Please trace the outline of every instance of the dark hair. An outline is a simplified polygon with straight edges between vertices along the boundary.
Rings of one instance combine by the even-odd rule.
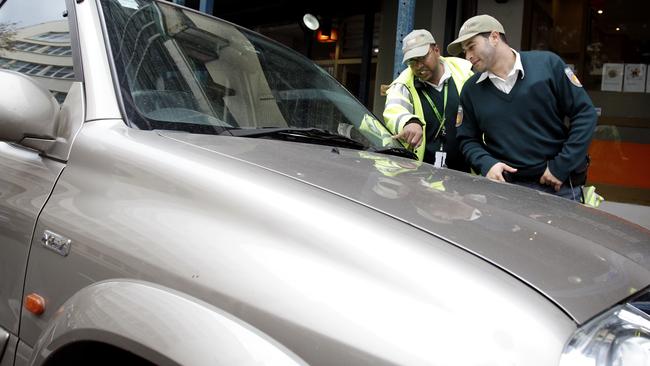
[[[498,33],[501,40],[503,42],[506,44],[508,44],[507,41],[505,34],[498,32],[500,33]],[[478,34],[482,36],[485,38],[489,38],[489,37],[492,32],[485,32]]]

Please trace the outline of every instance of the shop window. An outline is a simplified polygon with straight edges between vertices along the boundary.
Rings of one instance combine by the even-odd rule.
[[[588,179],[608,201],[650,205],[650,171],[645,160],[650,154],[650,80],[647,76],[650,66],[650,2],[632,2],[621,0],[533,0],[529,2],[528,27],[524,32],[530,37],[522,43],[524,49],[546,49],[556,53],[572,66],[594,103],[599,115],[598,124],[590,150],[592,161]]]

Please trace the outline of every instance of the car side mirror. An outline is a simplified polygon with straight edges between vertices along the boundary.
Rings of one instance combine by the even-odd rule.
[[[59,104],[49,91],[40,85],[29,76],[17,72],[6,70],[0,70],[0,118],[0,141],[13,142],[39,150],[39,146],[31,146],[30,140],[56,140],[56,133],[57,115],[60,109]]]

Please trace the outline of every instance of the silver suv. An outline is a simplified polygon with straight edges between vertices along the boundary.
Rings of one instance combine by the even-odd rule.
[[[137,364],[229,365],[648,365],[650,361],[650,236],[645,229],[599,211],[542,193],[420,163],[391,137],[390,132],[327,73],[302,56],[253,32],[168,2],[148,0],[6,0],[0,10],[0,365]]]

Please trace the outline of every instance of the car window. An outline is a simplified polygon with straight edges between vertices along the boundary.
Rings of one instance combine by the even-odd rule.
[[[143,129],[159,129],[180,130],[195,133],[223,133],[234,130],[281,128],[324,130],[359,141],[368,146],[398,146],[386,128],[362,105],[325,71],[298,53],[252,32],[208,16],[164,2],[140,0],[123,1],[115,0],[102,0],[102,7],[112,54],[120,85],[125,111],[131,125]]]
[[[44,87],[50,90],[59,103],[63,102],[75,77],[73,69],[73,62],[68,20],[64,15],[65,8],[65,0],[50,0],[46,1],[32,0],[7,0],[0,9],[0,68],[11,70],[22,73],[31,77]]]

